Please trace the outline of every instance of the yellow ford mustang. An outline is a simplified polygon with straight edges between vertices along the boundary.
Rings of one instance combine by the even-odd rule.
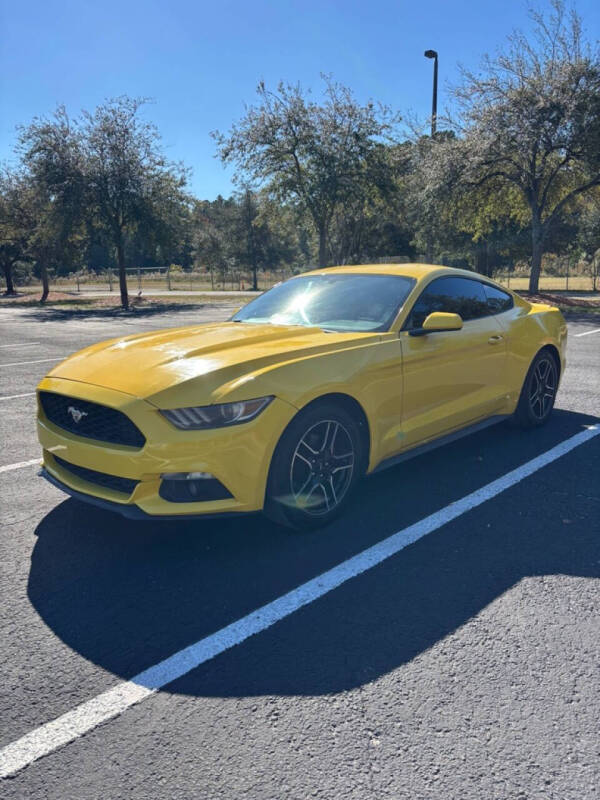
[[[404,264],[339,267],[306,273],[278,285],[245,306],[229,321],[141,334],[96,344],[78,352],[54,368],[38,387],[38,432],[43,451],[43,475],[71,495],[134,517],[166,517],[264,510],[273,519],[298,528],[313,528],[328,522],[343,509],[356,482],[363,476],[473,430],[512,416],[522,427],[543,424],[552,410],[559,381],[565,366],[566,325],[559,309],[526,301],[485,278],[466,271],[433,266]]]

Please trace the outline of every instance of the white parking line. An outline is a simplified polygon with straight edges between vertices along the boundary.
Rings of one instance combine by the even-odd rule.
[[[600,433],[600,425],[594,425],[564,441],[546,452],[468,495],[393,535],[218,631],[181,650],[130,679],[119,684],[34,730],[0,750],[0,778],[12,775],[42,757],[60,748],[121,713],[197,667],[254,635],[267,629],[296,611],[322,597],[349,580],[378,565],[404,548],[498,495]]]
[[[38,458],[2,466],[0,466],[0,473],[6,472],[41,463],[41,460],[38,456]]]
[[[2,364],[0,364],[0,367],[7,367],[20,365],[33,364],[53,361],[57,363],[65,357],[61,355],[53,358],[48,358],[36,360],[20,362],[13,362]]]
[[[4,400],[8,400],[26,397],[30,396],[34,396],[37,392],[29,392],[27,393],[20,394],[9,396],[0,396],[0,401]]]
[[[28,347],[38,345],[41,343],[39,342],[29,342],[31,343],[10,344],[0,345],[0,349],[12,348],[19,347]]]
[[[584,333],[575,334],[576,338],[593,334],[598,333],[600,333],[600,328],[598,328],[590,331],[582,332]]]

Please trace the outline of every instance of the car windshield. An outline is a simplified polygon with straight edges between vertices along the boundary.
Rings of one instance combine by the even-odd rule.
[[[338,274],[327,273],[319,275],[310,275],[293,278],[274,287],[248,304],[231,318],[236,322],[315,326],[327,330],[343,332],[372,332],[388,330],[415,283],[414,279],[396,275],[342,273]]]

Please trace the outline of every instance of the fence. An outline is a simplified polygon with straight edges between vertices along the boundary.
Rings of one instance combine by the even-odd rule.
[[[600,290],[600,278],[592,276],[580,275],[571,276],[547,275],[541,275],[539,283],[539,290],[543,292],[559,291],[562,292],[572,292],[576,293],[581,292],[596,292]],[[523,291],[528,291],[529,285],[529,275],[511,275],[510,273],[506,275],[495,275],[493,279],[516,292]]]
[[[226,272],[192,270],[188,271],[164,267],[162,268],[127,268],[128,292],[133,293],[137,291],[157,293],[176,291],[182,292],[225,291],[247,291],[253,288],[253,276],[249,272],[233,270]],[[119,292],[118,271],[110,269],[99,273],[83,272],[63,277],[53,278],[51,282],[53,288],[58,291],[95,292]],[[267,271],[259,271],[257,275],[258,290],[264,290],[293,275],[292,269],[278,269]]]
[[[252,273],[242,270],[214,271],[199,270],[185,271],[179,267],[127,268],[128,289],[131,295],[137,292],[157,294],[173,292],[250,291],[253,285]],[[600,292],[600,257],[590,263],[569,270],[569,264],[554,265],[553,271],[542,271],[539,284],[539,291],[587,292]],[[118,272],[111,268],[98,273],[85,271],[65,276],[50,276],[51,288],[55,291],[102,294],[119,292]],[[496,273],[493,279],[516,291],[528,291],[529,275],[526,270],[516,270],[508,273]],[[265,290],[298,272],[289,268],[258,271],[257,280],[259,290]],[[27,281],[27,286],[37,289],[40,280],[34,278]],[[408,259],[396,256],[385,261],[400,263]],[[23,289],[23,283],[16,280],[18,286]]]
[[[544,257],[542,273],[540,277],[539,286],[540,291],[587,292],[600,290],[600,253],[596,253],[589,261],[579,260],[572,256],[548,254]],[[498,272],[494,276],[495,280],[516,291],[526,291],[529,286],[529,270],[520,266],[507,273]]]

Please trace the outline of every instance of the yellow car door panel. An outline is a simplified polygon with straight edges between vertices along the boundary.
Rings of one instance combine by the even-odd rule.
[[[507,349],[505,332],[495,316],[489,312],[482,284],[476,280],[461,278],[440,278],[431,283],[416,302],[400,336],[402,351],[403,390],[402,409],[402,449],[411,447],[435,437],[502,412],[506,406],[507,382]],[[436,311],[459,314],[464,320],[462,330],[428,332],[424,335],[413,335],[422,325],[426,316]]]

